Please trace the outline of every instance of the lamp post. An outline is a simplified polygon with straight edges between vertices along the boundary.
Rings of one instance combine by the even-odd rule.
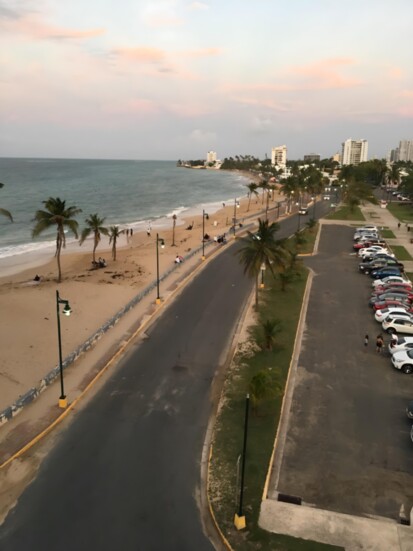
[[[159,286],[159,243],[161,246],[161,248],[164,248],[165,243],[163,238],[160,238],[158,234],[156,234],[156,257],[157,277],[157,291],[156,304],[160,304],[161,303]]]
[[[237,200],[235,197],[234,202],[234,211],[233,222],[234,236],[234,240],[236,237],[236,212],[237,204]]]
[[[236,528],[240,530],[246,527],[245,517],[243,514],[243,504],[244,482],[245,471],[246,453],[247,440],[248,424],[249,400],[249,394],[247,394],[246,397],[245,411],[244,430],[243,451],[242,455],[241,476],[240,491],[238,512],[235,514],[234,523]]]
[[[264,261],[261,265],[260,270],[261,268],[261,281],[260,288],[264,288],[264,275],[266,268],[265,262]]]
[[[205,211],[203,208],[202,223],[202,259],[204,262],[205,258],[205,238],[204,240],[205,232]]]
[[[60,378],[61,390],[59,401],[59,407],[63,409],[67,408],[67,399],[64,392],[63,365],[62,358],[61,332],[60,319],[60,304],[64,304],[63,314],[69,316],[71,313],[71,309],[68,300],[61,299],[57,290],[56,291],[56,299],[57,317],[58,339],[59,361]]]
[[[297,232],[301,231],[300,230],[301,220],[301,213],[300,215],[301,207],[301,195],[299,192],[298,199],[298,215]]]

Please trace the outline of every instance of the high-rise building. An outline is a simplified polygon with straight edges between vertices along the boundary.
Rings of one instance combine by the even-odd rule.
[[[207,160],[206,158],[207,163],[215,163],[217,159],[217,153],[214,151],[208,151],[207,156]]]
[[[351,138],[342,143],[342,165],[357,165],[362,162],[366,162],[368,154],[368,144],[367,140],[352,140]]]
[[[309,154],[305,155],[304,156],[303,160],[305,164],[309,164],[315,162],[319,162],[320,160],[320,156],[321,155],[312,153],[313,154]]]
[[[271,151],[271,164],[273,165],[277,165],[283,168],[287,167],[286,166],[287,158],[287,149],[286,145],[281,145],[283,146],[273,147]]]
[[[338,152],[333,155],[332,160],[336,162],[341,163],[341,159],[342,157],[340,153]]]
[[[411,140],[402,140],[399,142],[398,153],[398,160],[403,161],[413,161],[413,141]]]

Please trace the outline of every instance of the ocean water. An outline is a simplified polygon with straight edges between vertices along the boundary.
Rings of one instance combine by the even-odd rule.
[[[55,243],[55,229],[32,240],[31,233],[34,223],[33,219],[36,211],[43,208],[42,202],[50,197],[57,197],[66,201],[66,205],[81,208],[82,212],[76,217],[81,232],[86,217],[95,212],[106,219],[105,226],[117,225],[138,231],[146,228],[149,220],[153,230],[171,224],[168,220],[175,213],[179,221],[188,220],[192,214],[201,214],[203,208],[209,213],[216,211],[222,204],[246,195],[248,180],[240,174],[216,170],[193,170],[176,167],[175,162],[167,161],[37,159],[0,158],[0,181],[5,185],[0,191],[0,207],[9,210],[13,215],[14,223],[10,223],[6,217],[0,216],[0,260],[28,253],[54,251]],[[68,245],[76,241],[68,234]]]

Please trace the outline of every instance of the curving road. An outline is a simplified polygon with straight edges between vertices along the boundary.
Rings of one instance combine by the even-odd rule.
[[[252,282],[243,276],[242,269],[234,255],[235,246],[230,246],[208,264],[148,331],[145,338],[132,347],[106,384],[61,435],[55,447],[43,462],[36,478],[21,496],[17,505],[0,528],[0,548],[4,551],[84,550],[88,549],[132,551],[205,551],[214,549],[203,530],[198,506],[201,452],[211,408],[211,383],[217,371],[224,363],[236,325],[252,288]],[[289,235],[297,229],[297,216],[281,223],[280,238]],[[327,210],[327,205],[321,204],[317,210],[319,215]]]

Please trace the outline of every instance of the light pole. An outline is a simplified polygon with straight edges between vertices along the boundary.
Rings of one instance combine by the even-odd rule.
[[[156,234],[156,257],[157,277],[157,291],[156,304],[160,304],[161,303],[159,286],[159,243],[161,246],[161,248],[164,248],[165,243],[163,238],[159,238],[159,234]]]
[[[266,268],[266,266],[264,262],[261,265],[260,270],[261,268],[261,281],[260,288],[264,288],[264,275]]]
[[[204,262],[205,258],[205,238],[204,240],[205,232],[205,211],[203,208],[202,223],[202,259]]]
[[[235,197],[234,202],[234,211],[233,222],[234,236],[234,240],[236,237],[236,212],[237,204],[237,200]]]
[[[244,529],[246,526],[245,516],[243,514],[243,504],[244,482],[245,471],[246,453],[247,441],[248,423],[249,401],[249,394],[247,394],[246,397],[245,411],[244,430],[243,452],[242,456],[241,475],[240,492],[238,512],[235,515],[234,521],[235,527],[239,530]]]
[[[61,299],[57,290],[56,291],[56,299],[57,317],[58,339],[59,361],[61,392],[59,400],[59,407],[63,409],[67,408],[67,399],[64,392],[63,365],[62,358],[61,332],[60,319],[60,304],[64,304],[63,314],[69,316],[71,313],[71,309],[68,300]]]

